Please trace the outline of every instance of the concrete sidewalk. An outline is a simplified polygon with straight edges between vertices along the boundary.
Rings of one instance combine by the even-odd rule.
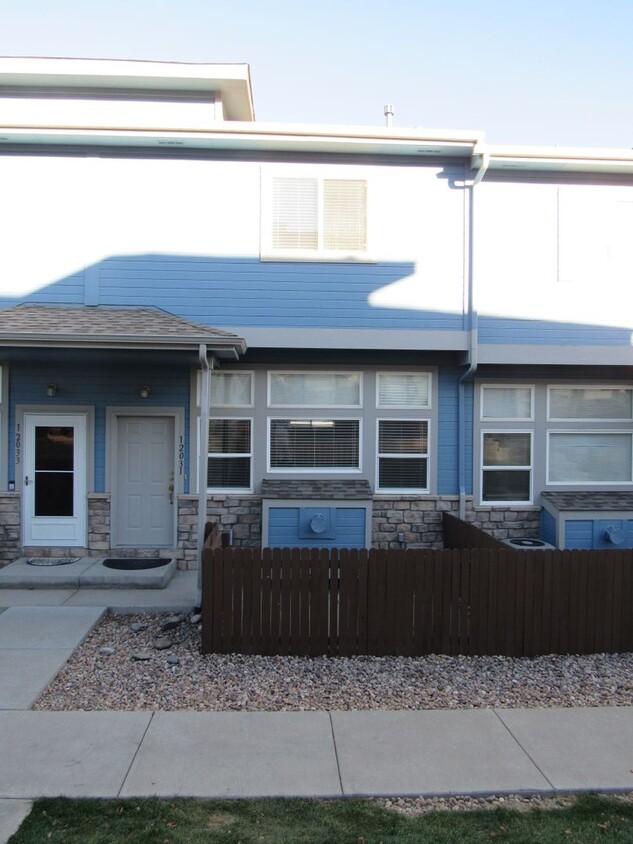
[[[104,798],[143,796],[249,797],[276,796],[299,797],[537,793],[625,790],[633,789],[633,708],[362,712],[66,712],[0,711],[2,750],[0,757],[0,798],[30,799],[41,796],[99,797]]]
[[[633,790],[633,707],[416,711],[261,712],[53,712],[29,710],[38,695],[115,599],[101,591],[102,606],[13,606],[0,612],[0,735],[0,842],[4,841],[2,817],[23,816],[26,801],[41,796],[100,797],[164,796],[233,797],[287,796],[306,797],[536,793],[580,791],[624,791]],[[80,590],[89,603],[96,599],[91,590]],[[17,590],[7,590],[0,598],[14,597]],[[122,609],[142,608],[126,602]]]

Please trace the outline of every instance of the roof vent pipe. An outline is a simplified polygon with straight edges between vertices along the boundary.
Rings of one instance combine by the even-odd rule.
[[[386,127],[392,127],[393,117],[394,113],[395,113],[393,105],[388,104],[384,106],[384,114],[386,121]]]

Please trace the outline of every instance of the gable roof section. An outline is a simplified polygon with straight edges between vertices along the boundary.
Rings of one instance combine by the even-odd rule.
[[[243,338],[229,332],[196,324],[156,308],[135,308],[96,306],[71,307],[24,304],[0,311],[0,346],[115,348],[173,349],[190,350],[205,344],[212,351],[220,355],[236,356],[245,352],[246,344]]]

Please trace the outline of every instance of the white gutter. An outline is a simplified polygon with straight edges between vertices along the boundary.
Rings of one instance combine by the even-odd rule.
[[[459,518],[465,521],[466,509],[466,429],[470,427],[466,418],[465,399],[465,383],[475,375],[478,364],[478,315],[475,298],[475,265],[474,261],[475,251],[474,247],[475,239],[475,189],[484,177],[489,165],[489,157],[487,153],[475,153],[472,160],[473,167],[478,169],[469,187],[470,208],[469,219],[468,254],[468,312],[470,344],[468,354],[468,367],[459,380],[458,393],[458,473],[459,495]]]
[[[207,509],[207,470],[208,462],[207,451],[209,420],[209,397],[210,375],[214,359],[210,362],[207,355],[207,347],[204,343],[199,346],[199,357],[201,374],[199,420],[198,440],[199,446],[197,479],[198,477],[198,514],[197,537],[197,589],[195,605],[197,609],[202,606],[202,570],[204,537]]]

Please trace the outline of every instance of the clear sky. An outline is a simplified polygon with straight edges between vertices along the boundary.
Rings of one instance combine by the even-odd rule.
[[[48,0],[0,0],[0,55],[91,57],[197,62],[249,62],[258,121],[384,125],[383,106],[389,102],[395,106],[394,126],[483,130],[489,143],[633,147],[633,0],[364,0]]]

